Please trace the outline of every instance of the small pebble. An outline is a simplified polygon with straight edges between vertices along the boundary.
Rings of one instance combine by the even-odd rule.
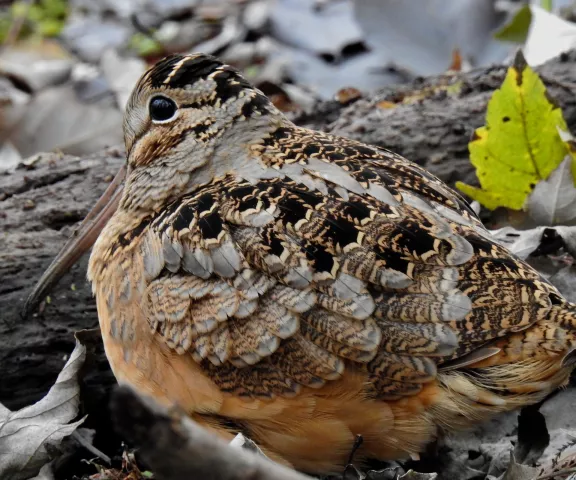
[[[363,94],[359,90],[353,87],[347,87],[349,88],[344,88],[340,90],[336,93],[336,99],[340,104],[346,105],[361,98]]]
[[[24,202],[23,206],[23,210],[31,210],[35,208],[36,206],[35,202],[31,199],[26,199]]]

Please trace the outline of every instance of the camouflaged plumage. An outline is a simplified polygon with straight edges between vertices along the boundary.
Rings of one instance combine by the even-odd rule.
[[[569,370],[560,362],[574,344],[575,309],[537,272],[493,241],[465,200],[424,169],[389,151],[293,125],[234,70],[207,56],[172,56],[151,69],[138,84],[129,106],[126,123],[129,174],[120,210],[100,238],[91,257],[90,274],[99,303],[105,338],[119,342],[126,353],[136,330],[134,308],[145,320],[149,334],[179,356],[192,358],[220,391],[237,397],[266,400],[297,397],[303,388],[318,389],[341,380],[350,372],[363,378],[363,397],[391,401],[418,395],[426,385],[438,384],[447,396],[446,408],[432,407],[425,421],[445,426],[535,401],[568,378]],[[147,99],[159,92],[175,100],[180,110],[173,124],[156,125],[144,116]],[[282,455],[282,447],[264,444]]]

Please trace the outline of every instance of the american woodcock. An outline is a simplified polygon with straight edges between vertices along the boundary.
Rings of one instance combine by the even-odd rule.
[[[105,223],[90,257],[88,277],[92,281],[107,358],[117,379],[165,404],[179,404],[198,422],[226,437],[241,429],[274,458],[311,472],[333,472],[345,463],[358,433],[364,437],[356,458],[398,459],[418,452],[440,432],[450,432],[503,411],[534,403],[568,381],[571,369],[570,354],[575,344],[576,308],[534,270],[494,241],[464,199],[428,172],[391,151],[295,126],[234,69],[207,55],[170,56],[151,68],[137,84],[127,107],[124,124],[127,157],[125,186],[114,194],[112,186],[75,240],[70,242],[41,281],[35,296],[90,245]]]

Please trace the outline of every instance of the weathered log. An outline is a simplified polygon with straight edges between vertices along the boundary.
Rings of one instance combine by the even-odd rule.
[[[85,275],[87,258],[83,259],[54,289],[41,311],[28,319],[21,319],[20,312],[28,293],[73,230],[73,226],[88,212],[123,161],[123,153],[118,149],[83,158],[61,157],[55,154],[41,156],[38,160],[0,177],[0,324],[0,402],[13,409],[36,400],[48,390],[74,346],[73,331],[97,326],[96,308]],[[323,103],[310,113],[297,115],[294,120],[299,124],[337,133],[389,148],[425,166],[449,183],[459,180],[474,182],[474,173],[468,158],[467,144],[474,130],[484,123],[486,105],[493,90],[501,84],[507,68],[498,66],[448,78],[443,76],[419,80],[410,85],[390,87],[345,106],[336,101]],[[576,52],[569,52],[539,69],[551,95],[562,108],[569,127],[576,132]],[[95,403],[114,381],[100,350],[86,383],[95,388],[89,397]],[[435,86],[457,82],[458,93],[454,96]],[[403,98],[417,96],[418,100],[388,108]]]
[[[84,158],[44,154],[31,165],[0,177],[0,324],[0,401],[11,410],[38,400],[50,387],[65,362],[65,357],[74,349],[74,331],[97,326],[96,308],[86,276],[87,256],[80,261],[52,291],[48,301],[41,305],[38,312],[28,318],[21,318],[20,313],[26,296],[73,230],[74,225],[86,215],[124,160],[123,152],[117,149]],[[89,370],[88,383],[104,387],[113,386],[114,382],[101,348],[95,358],[97,365]]]

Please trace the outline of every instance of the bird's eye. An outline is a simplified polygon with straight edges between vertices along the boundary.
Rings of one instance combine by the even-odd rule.
[[[165,122],[173,119],[176,115],[177,111],[177,107],[175,103],[170,99],[162,96],[158,96],[151,99],[149,105],[149,111],[151,119],[156,122]]]

